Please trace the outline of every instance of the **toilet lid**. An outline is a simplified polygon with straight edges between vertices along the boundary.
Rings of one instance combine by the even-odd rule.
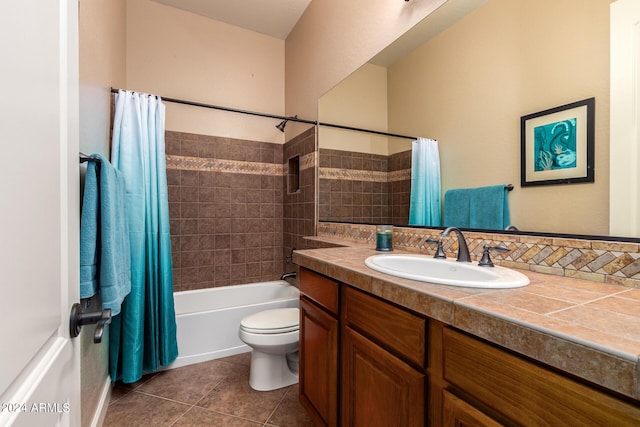
[[[265,334],[270,333],[283,333],[299,330],[299,308],[283,308],[277,309],[267,310],[250,315],[242,319],[240,323],[243,330],[248,332]]]

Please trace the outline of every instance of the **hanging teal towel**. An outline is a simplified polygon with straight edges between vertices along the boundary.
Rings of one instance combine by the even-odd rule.
[[[495,185],[473,188],[453,189],[445,192],[444,199],[444,218],[443,225],[477,229],[504,230],[510,223],[510,218],[507,194],[507,189],[505,185]]]
[[[127,222],[125,208],[125,188],[124,177],[103,157],[98,154],[93,154],[94,161],[90,161],[87,167],[81,221],[80,258],[81,298],[88,298],[99,292],[103,309],[110,308],[113,316],[120,313],[122,301],[131,291],[130,255]]]
[[[80,298],[88,298],[92,297],[97,293],[98,285],[99,252],[98,239],[99,209],[98,169],[93,161],[88,163],[85,181],[83,200],[81,216],[80,241]]]
[[[445,191],[444,196],[443,227],[454,226],[461,228],[470,228],[470,211],[471,189],[454,189]]]
[[[435,226],[440,226],[441,222],[441,186],[439,153],[437,141],[423,138],[419,138],[412,143],[411,187],[410,198],[409,225]]]

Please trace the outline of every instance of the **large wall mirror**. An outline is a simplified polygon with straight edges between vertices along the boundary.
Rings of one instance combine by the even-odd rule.
[[[409,33],[414,40],[421,31],[423,39],[415,47],[404,37],[367,63],[319,100],[319,120],[403,135],[431,138],[439,141],[442,190],[512,183],[515,187],[508,195],[512,223],[521,231],[562,234],[609,235],[609,191],[610,7],[612,0],[460,0],[451,0]],[[411,166],[411,139],[319,127],[319,221],[407,224]],[[595,98],[595,182],[520,187],[520,117],[591,97]]]

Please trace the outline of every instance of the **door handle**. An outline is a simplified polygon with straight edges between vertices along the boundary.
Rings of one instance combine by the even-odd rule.
[[[78,336],[83,325],[96,324],[96,327],[93,339],[94,343],[100,343],[103,335],[105,325],[111,323],[111,309],[103,309],[102,311],[90,312],[82,312],[80,303],[74,303],[71,309],[70,320],[70,335],[72,339]]]

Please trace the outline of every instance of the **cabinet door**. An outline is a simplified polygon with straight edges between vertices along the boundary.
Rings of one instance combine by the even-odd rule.
[[[466,402],[458,398],[447,391],[443,391],[443,427],[500,427],[502,425]]]
[[[308,300],[303,295],[300,302],[300,375],[300,400],[310,413],[316,425],[336,426],[338,422],[338,348],[339,328],[337,320]]]
[[[491,411],[493,416],[525,426],[640,426],[640,407],[607,394],[595,388],[562,375],[467,335],[448,328],[444,330],[444,379],[451,385],[466,395],[472,396],[479,404]]]
[[[343,426],[353,426],[382,427],[425,426],[425,375],[421,373],[348,327],[344,327],[342,338],[342,396],[341,417]]]

